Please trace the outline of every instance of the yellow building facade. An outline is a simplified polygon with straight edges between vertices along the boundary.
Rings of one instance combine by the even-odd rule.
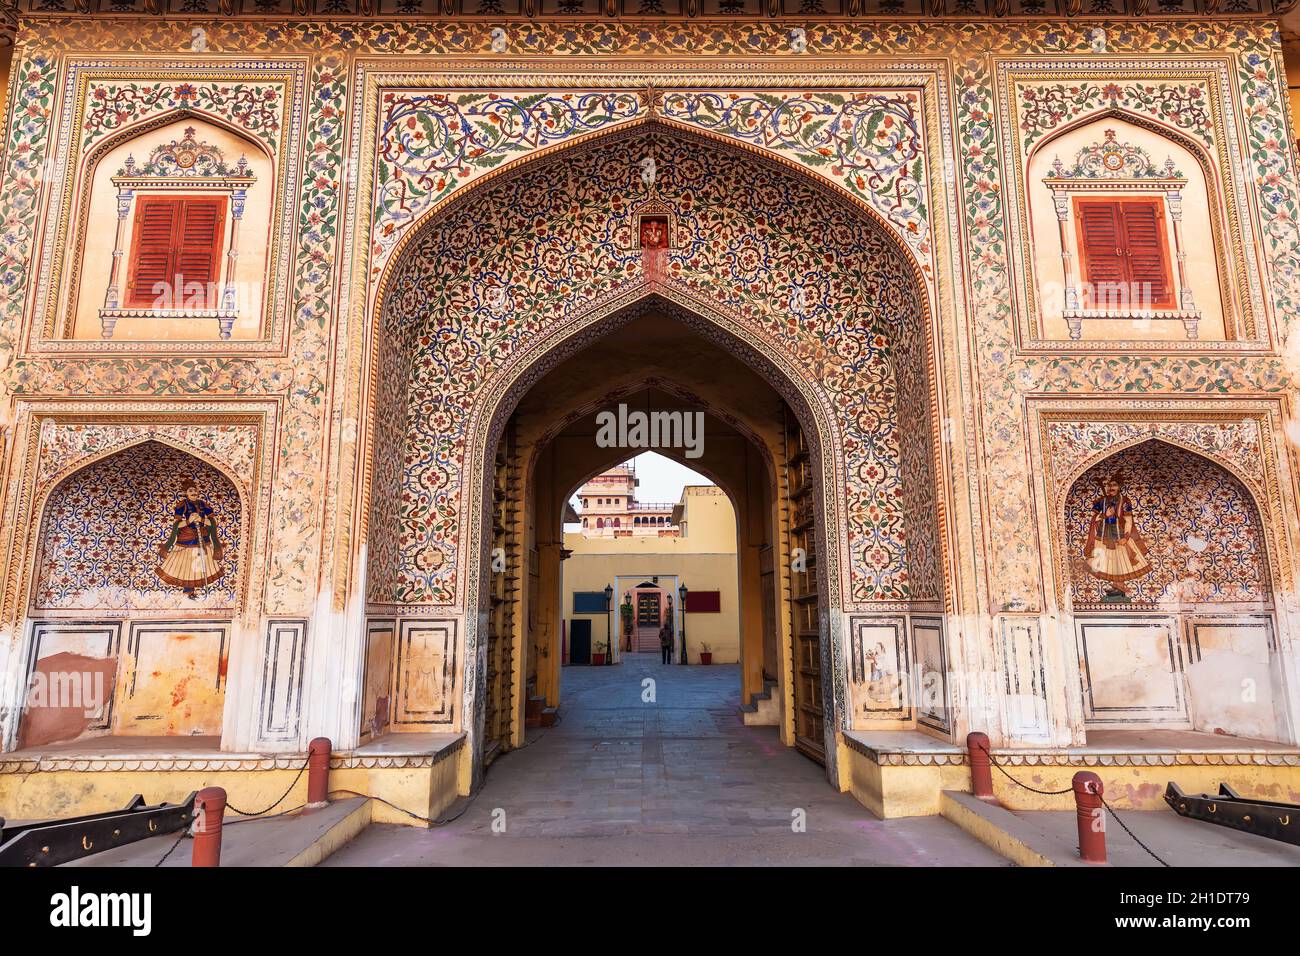
[[[1300,278],[1297,157],[1282,50],[1290,9],[1247,0],[1229,14],[1201,0],[953,3],[563,2],[342,3],[328,13],[277,3],[20,0],[8,65],[0,195],[0,812],[16,818],[105,809],[132,792],[168,800],[218,777],[237,803],[289,783],[311,738],[330,738],[337,768],[425,815],[472,789],[497,755],[522,745],[529,699],[559,708],[570,596],[648,572],[718,592],[735,580],[735,648],[717,631],[716,660],[739,660],[746,699],[775,677],[781,736],[880,815],[938,812],[939,790],[961,786],[967,733],[987,732],[997,753],[1055,779],[1096,766],[1119,806],[1151,806],[1171,764],[1270,796],[1300,791],[1300,607],[1296,599],[1296,316]],[[563,531],[565,502],[585,481],[629,458],[634,440],[604,441],[600,416],[619,408],[653,411],[680,434],[658,450],[714,480],[734,520],[732,568],[695,546],[714,535],[691,498],[681,538],[631,539],[626,556],[597,558]],[[642,560],[671,540],[679,571]]]
[[[590,631],[607,647],[611,624],[615,639],[615,659],[622,650],[659,652],[658,628],[666,622],[673,637],[673,662],[679,661],[684,626],[687,663],[699,663],[702,650],[717,664],[742,662],[741,602],[747,599],[757,607],[762,596],[740,594],[736,547],[736,523],[734,511],[724,492],[716,486],[686,486],[675,509],[669,510],[675,534],[606,538],[583,530],[565,533],[565,548],[569,553],[562,567],[568,634],[573,635],[573,620],[591,619]],[[717,611],[713,610],[712,597],[705,603],[709,610],[692,612],[688,602],[685,622],[679,593],[683,584],[690,593],[717,595]],[[583,605],[579,595],[603,596],[605,587],[612,587],[611,611],[577,612]],[[754,634],[751,653],[761,653],[763,634]],[[620,608],[626,603],[630,611],[625,626]],[[654,606],[651,615],[638,614],[642,607]],[[775,646],[775,633],[767,641]]]

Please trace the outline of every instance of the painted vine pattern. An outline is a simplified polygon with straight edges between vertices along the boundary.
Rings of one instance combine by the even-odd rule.
[[[278,147],[284,106],[284,87],[278,83],[138,82],[96,81],[88,86],[82,152],[106,135],[152,114],[178,110],[199,110],[228,120],[266,144],[273,155]]]
[[[918,253],[924,271],[932,275],[926,184],[926,164],[919,94],[913,91],[841,94],[827,91],[753,92],[669,91],[663,93],[662,112],[667,118],[757,145],[790,157],[806,167],[821,171],[870,203]]]
[[[376,169],[374,273],[378,273],[401,228],[415,219],[419,213],[463,184],[472,173],[490,170],[511,158],[545,146],[635,118],[644,110],[641,97],[634,92],[508,93],[385,93],[382,98]]]
[[[1193,134],[1208,146],[1214,142],[1210,105],[1203,85],[1191,83],[1093,82],[1024,85],[1020,87],[1020,123],[1026,151],[1045,135],[1064,123],[1100,109],[1121,107],[1157,118],[1177,128]]]

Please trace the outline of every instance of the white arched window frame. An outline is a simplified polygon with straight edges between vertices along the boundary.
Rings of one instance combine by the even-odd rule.
[[[1072,166],[1067,167],[1059,156],[1052,162],[1053,174],[1041,180],[1052,196],[1058,223],[1064,280],[1064,315],[1071,339],[1081,339],[1083,321],[1092,319],[1181,320],[1189,340],[1197,339],[1200,316],[1186,275],[1186,256],[1182,234],[1182,191],[1188,182],[1169,157],[1162,166],[1156,166],[1141,147],[1117,141],[1115,130],[1106,130],[1102,142],[1080,149]],[[1162,202],[1161,215],[1171,223],[1172,248],[1166,247],[1174,262],[1175,301],[1172,308],[1099,307],[1080,294],[1084,256],[1075,226],[1075,213],[1085,202],[1105,200],[1120,202],[1129,197],[1137,199],[1149,197]]]

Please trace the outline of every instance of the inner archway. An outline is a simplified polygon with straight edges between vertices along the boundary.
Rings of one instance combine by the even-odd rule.
[[[517,507],[522,515],[524,570],[519,577],[519,616],[512,619],[524,657],[519,670],[526,694],[539,693],[550,707],[561,704],[562,638],[573,609],[562,561],[575,546],[562,532],[567,504],[575,491],[645,447],[706,477],[725,498],[731,541],[705,546],[702,518],[693,537],[685,514],[660,515],[673,529],[648,535],[631,528],[589,528],[606,547],[587,549],[601,553],[608,580],[576,588],[594,596],[610,586],[611,607],[589,625],[606,650],[613,631],[615,661],[629,648],[620,640],[618,606],[626,590],[654,590],[671,581],[659,604],[672,606],[666,620],[674,636],[672,662],[699,664],[712,622],[696,616],[697,626],[682,633],[687,606],[677,592],[683,583],[696,589],[696,602],[714,591],[727,594],[728,652],[719,659],[741,665],[734,696],[746,706],[776,685],[791,702],[778,721],[783,739],[820,760],[825,752],[819,645],[803,658],[793,651],[792,638],[821,638],[817,627],[801,627],[794,604],[776,599],[796,587],[799,606],[815,606],[822,593],[814,558],[791,577],[788,540],[793,512],[789,500],[789,449],[800,443],[797,418],[776,390],[750,367],[662,310],[650,309],[615,328],[550,371],[527,392],[509,420],[503,441],[521,464]],[[614,488],[579,506],[590,523],[628,510],[627,491]],[[620,422],[634,431],[611,436],[606,427]],[[639,437],[634,432],[638,421],[660,426]],[[660,581],[642,581],[636,569],[660,576]],[[813,521],[799,530],[815,537]],[[729,562],[725,574],[710,564]],[[689,507],[685,496],[671,510]]]

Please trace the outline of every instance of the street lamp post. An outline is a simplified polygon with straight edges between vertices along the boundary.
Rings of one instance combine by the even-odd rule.
[[[612,618],[612,597],[614,589],[612,585],[607,585],[604,591],[607,613],[607,652],[605,658],[605,665],[612,665],[613,661],[614,647],[615,639],[613,631]]]
[[[686,608],[688,589],[684,582],[678,587],[681,613],[681,642],[679,660],[679,664],[684,665],[688,663],[687,657],[686,636]]]

